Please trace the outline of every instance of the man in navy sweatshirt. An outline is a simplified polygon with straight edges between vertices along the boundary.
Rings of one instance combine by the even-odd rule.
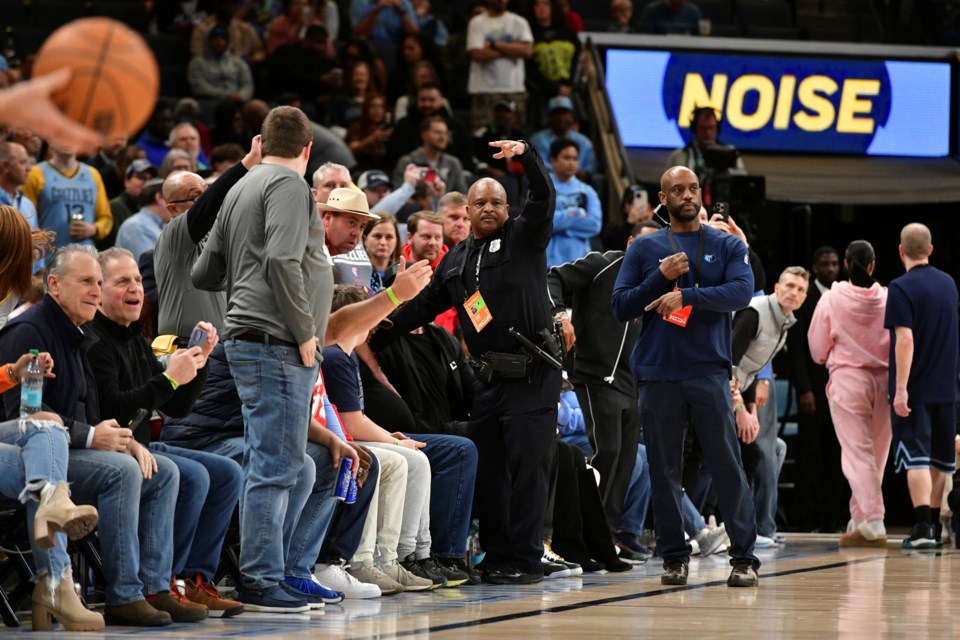
[[[627,251],[611,298],[614,314],[620,322],[643,317],[642,330],[629,364],[638,384],[638,405],[649,459],[658,550],[665,563],[661,584],[686,585],[691,548],[684,539],[680,505],[680,479],[685,425],[688,417],[699,439],[714,481],[731,543],[732,571],[726,583],[730,586],[757,586],[759,562],[753,552],[756,535],[755,510],[740,459],[730,388],[731,366],[731,313],[748,306],[755,288],[747,250],[742,241],[700,223],[701,190],[696,174],[684,167],[671,167],[661,178],[660,202],[669,211],[670,227],[637,239]]]

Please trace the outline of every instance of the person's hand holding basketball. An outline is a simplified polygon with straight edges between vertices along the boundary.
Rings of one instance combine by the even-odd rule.
[[[3,124],[28,130],[32,132],[42,131],[46,140],[59,147],[72,149],[84,154],[92,154],[102,143],[102,137],[91,129],[71,120],[58,109],[51,98],[52,94],[65,88],[71,80],[71,70],[64,68],[43,76],[35,77],[31,80],[15,84],[8,88],[0,91],[0,120]]]

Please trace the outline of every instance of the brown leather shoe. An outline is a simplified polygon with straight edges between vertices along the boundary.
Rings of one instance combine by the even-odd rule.
[[[223,598],[213,584],[205,580],[202,575],[197,574],[193,580],[185,579],[184,595],[189,601],[206,606],[208,610],[208,616],[212,618],[228,618],[244,613],[244,605],[240,602]]]
[[[875,540],[868,540],[859,530],[855,529],[853,531],[845,533],[839,538],[839,547],[856,547],[885,548],[887,545],[887,538],[883,537]]]
[[[733,560],[733,567],[726,584],[731,587],[757,587],[759,582],[758,572],[753,568],[752,560],[745,558],[741,558]]]
[[[686,585],[688,577],[688,563],[680,559],[664,560],[664,571],[661,577],[661,585]]]
[[[156,609],[143,599],[121,605],[113,606],[107,605],[104,610],[104,617],[107,625],[126,626],[165,626],[172,623],[171,616],[167,613]]]
[[[169,591],[156,594],[153,598],[148,598],[148,602],[157,609],[169,613],[174,622],[198,622],[204,620],[208,617],[208,610],[206,606],[192,602],[176,591]]]

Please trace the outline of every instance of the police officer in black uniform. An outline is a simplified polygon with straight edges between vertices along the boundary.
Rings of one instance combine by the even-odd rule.
[[[528,584],[542,581],[542,525],[547,502],[551,464],[556,448],[557,405],[562,377],[556,360],[562,359],[558,342],[551,332],[553,322],[547,296],[545,250],[552,234],[555,189],[536,150],[521,141],[495,141],[488,144],[499,149],[494,158],[516,158],[523,165],[530,186],[521,215],[511,220],[504,187],[491,178],[480,179],[468,192],[468,206],[473,235],[450,251],[439,264],[430,285],[390,317],[394,326],[376,333],[370,343],[375,352],[395,336],[431,322],[435,316],[453,306],[457,311],[475,372],[482,384],[474,397],[469,434],[478,447],[477,505],[486,557],[480,568],[485,582],[496,584]]]

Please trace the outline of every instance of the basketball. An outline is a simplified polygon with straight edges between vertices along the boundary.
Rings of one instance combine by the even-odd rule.
[[[136,133],[148,119],[156,103],[159,87],[159,69],[153,53],[142,37],[122,23],[106,18],[86,18],[74,21],[58,29],[44,43],[35,61],[34,76],[40,76],[64,67],[71,69],[72,77],[67,87],[53,95],[53,101],[67,116],[108,137]]]

